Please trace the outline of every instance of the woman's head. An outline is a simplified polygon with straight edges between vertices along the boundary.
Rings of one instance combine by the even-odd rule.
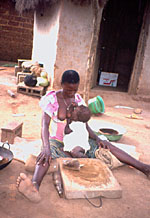
[[[61,83],[63,90],[63,97],[69,98],[73,98],[75,94],[78,90],[80,79],[79,75],[76,71],[72,70],[68,70],[64,72],[62,76]]]
[[[78,72],[77,72],[73,70],[68,70],[64,72],[62,76],[61,83],[62,84],[67,83],[72,84],[76,84],[80,82],[80,78]]]

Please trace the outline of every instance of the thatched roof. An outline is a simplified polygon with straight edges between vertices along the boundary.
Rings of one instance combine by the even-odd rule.
[[[62,0],[13,0],[11,1],[15,2],[15,7],[18,12],[21,13],[24,11],[31,10],[37,10],[35,9],[39,6],[43,8],[48,4],[51,5],[56,3]],[[93,1],[97,1],[99,3],[99,7],[100,6],[104,5],[107,0],[67,0],[73,2],[74,4],[82,6],[86,5],[90,5],[92,2]]]
[[[22,13],[24,11],[31,10],[35,10],[39,5],[43,5],[47,3],[48,3],[52,4],[57,2],[58,1],[60,0],[15,0],[16,4],[15,5],[16,10],[20,13]]]
[[[45,6],[43,5],[49,4],[51,5],[58,2],[59,1],[61,0],[15,0],[15,2],[16,2],[15,7],[18,12],[21,13],[24,11],[29,10],[35,10],[40,4],[43,8]],[[71,1],[75,4],[80,4],[82,6],[86,4],[91,4],[91,1],[93,0],[69,0]],[[98,0],[101,1],[103,0]],[[14,0],[11,0],[13,1],[14,1]]]

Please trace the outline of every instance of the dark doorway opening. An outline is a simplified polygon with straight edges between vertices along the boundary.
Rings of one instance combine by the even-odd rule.
[[[97,83],[99,86],[99,81],[101,76],[101,72],[118,73],[117,87],[110,87],[102,86],[108,89],[119,91],[127,92],[130,79],[137,49],[138,42],[142,24],[144,12],[147,0],[133,0],[135,1],[127,0],[123,1],[117,0],[109,0],[105,7],[103,11],[100,29],[98,48],[99,58],[99,66],[97,79]]]

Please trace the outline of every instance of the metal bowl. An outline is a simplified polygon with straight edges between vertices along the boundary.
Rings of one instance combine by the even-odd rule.
[[[13,159],[13,153],[10,151],[10,147],[9,143],[6,142],[6,143],[3,143],[1,147],[0,145],[0,156],[2,156],[2,157],[7,159],[7,161],[3,163],[3,160],[2,163],[0,161],[0,170],[1,170],[11,163],[11,162]],[[9,149],[5,148],[4,145],[6,144],[7,144],[7,145],[9,148]]]
[[[106,122],[98,120],[91,120],[90,122],[89,120],[89,125],[93,131],[94,131],[96,135],[102,135],[106,136],[109,141],[116,141],[120,140],[122,136],[126,133],[126,129],[122,126],[117,124]]]

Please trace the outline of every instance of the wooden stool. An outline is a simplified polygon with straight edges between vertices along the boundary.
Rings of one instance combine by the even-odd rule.
[[[21,122],[11,122],[9,123],[5,126],[1,128],[1,141],[4,142],[8,141],[8,143],[13,144],[14,142],[14,138],[17,136],[21,137],[22,135],[22,128],[23,122],[19,123]]]

